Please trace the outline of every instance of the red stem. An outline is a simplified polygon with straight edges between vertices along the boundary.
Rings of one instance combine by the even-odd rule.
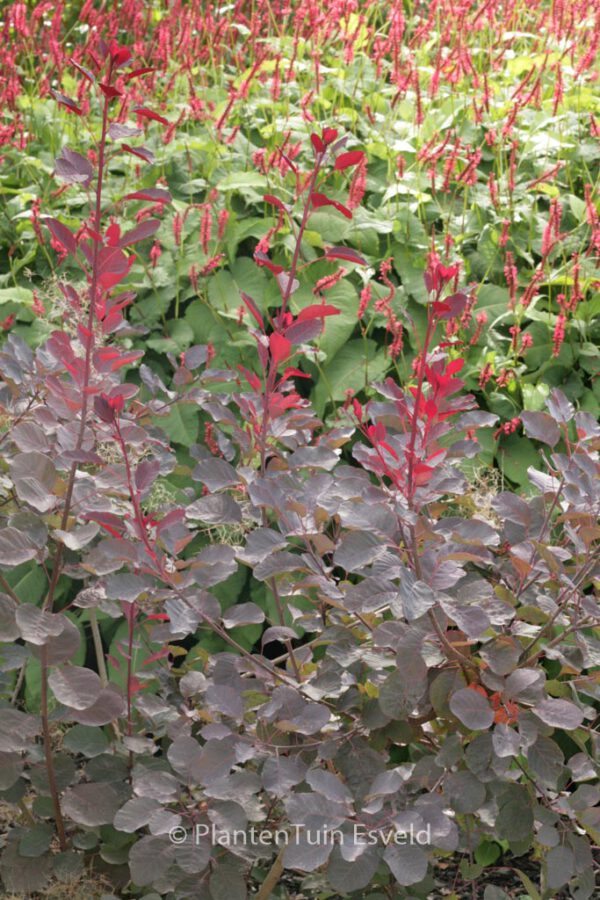
[[[406,454],[408,460],[407,481],[407,498],[410,509],[413,509],[414,495],[416,487],[414,483],[415,451],[415,447],[418,428],[418,415],[421,403],[422,396],[427,354],[435,326],[435,320],[431,312],[429,314],[426,333],[423,347],[420,355],[418,380],[416,394],[414,398],[414,402],[413,413],[411,419],[411,431],[409,444]]]
[[[297,273],[302,239],[311,211],[311,203],[322,160],[323,154],[319,153],[316,158],[315,167],[308,188],[308,194],[302,218],[297,237],[285,291],[283,295],[280,316],[285,314],[292,291],[293,282]],[[277,375],[277,365],[274,366],[271,357],[269,356],[263,399],[263,419],[261,431],[260,461],[261,469],[261,475],[265,474],[266,464],[267,437],[270,415],[269,411],[270,399]]]

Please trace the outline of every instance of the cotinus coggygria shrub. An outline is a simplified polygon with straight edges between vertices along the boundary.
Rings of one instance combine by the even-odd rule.
[[[544,412],[523,412],[520,422],[541,453],[528,496],[501,490],[488,508],[463,517],[466,473],[479,456],[478,429],[497,423],[464,389],[457,346],[441,338],[471,300],[459,286],[459,269],[430,254],[426,277],[426,326],[419,330],[408,315],[393,334],[412,333],[416,348],[410,380],[378,383],[364,403],[352,397],[324,424],[315,414],[305,386],[325,324],[341,311],[325,299],[344,265],[367,277],[364,258],[347,246],[325,246],[320,257],[304,245],[312,215],[325,206],[349,219],[354,211],[343,202],[347,172],[367,164],[331,126],[311,135],[312,167],[288,159],[291,201],[265,196],[277,216],[272,232],[288,230],[288,256],[275,262],[265,240],[254,261],[272,275],[277,290],[268,299],[241,294],[248,331],[248,363],[236,370],[218,369],[211,344],[167,357],[173,373],[168,385],[130,345],[136,331],[123,314],[136,295],[125,286],[137,243],[154,235],[170,196],[165,187],[125,188],[123,158],[151,159],[126,119],[128,82],[143,76],[125,48],[105,44],[92,72],[77,66],[102,110],[96,155],[63,148],[55,164],[58,180],[89,190],[90,208],[77,233],[55,218],[45,223],[80,281],[61,281],[66,310],[62,327],[35,351],[11,334],[0,352],[3,417],[0,552],[0,656],[4,689],[0,726],[2,796],[23,811],[2,852],[0,872],[7,890],[29,894],[91,868],[109,879],[115,895],[138,897],[265,898],[294,883],[308,896],[428,896],[437,859],[457,856],[464,880],[493,880],[492,863],[534,853],[541,866],[539,889],[522,873],[529,895],[550,898],[566,886],[577,899],[595,895],[591,846],[600,838],[596,761],[600,608],[591,593],[598,576],[598,425],[555,388]],[[171,445],[160,420],[191,411],[205,422],[205,441],[182,454]],[[301,305],[299,286],[317,260],[332,267]],[[151,127],[166,126],[165,118],[146,107],[130,110]],[[244,602],[227,603],[233,579],[244,583]],[[42,599],[35,603],[25,578],[43,579]],[[59,94],[57,100],[79,117],[81,107]],[[139,211],[134,228],[122,224],[131,207]]]

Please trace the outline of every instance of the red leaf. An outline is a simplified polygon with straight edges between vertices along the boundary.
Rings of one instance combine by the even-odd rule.
[[[132,245],[151,236],[157,231],[161,224],[160,219],[148,219],[141,222],[138,226],[124,234],[118,242],[118,246],[122,248]]]
[[[359,265],[368,265],[367,260],[351,248],[334,246],[335,247],[330,247],[325,250],[325,257],[328,259],[337,259],[352,262]]]
[[[273,195],[269,194],[265,194],[263,198],[265,202],[275,206],[283,211],[286,211],[286,208],[282,201]]]
[[[354,150],[356,151],[351,151],[341,154],[336,160],[334,166],[335,170],[343,170],[349,167],[359,164],[365,157],[364,151]]]
[[[151,67],[145,67],[138,69],[134,70],[124,76],[124,80],[127,82],[137,77],[156,71],[156,69]]]
[[[446,368],[446,374],[451,375],[461,371],[464,366],[465,360],[462,358],[457,358],[449,363]]]
[[[260,312],[254,301],[249,295],[242,291],[239,292],[245,305],[260,327],[263,332],[265,331],[264,321]]]
[[[69,57],[69,61],[89,82],[94,83],[96,79],[90,70],[82,66],[73,59]]]
[[[98,280],[101,287],[105,290],[109,289],[120,282],[128,273],[130,268],[134,261],[134,257],[128,258],[119,248],[113,247],[103,247],[99,252]]]
[[[308,306],[301,310],[296,320],[298,322],[316,318],[323,318],[328,316],[337,315],[341,312],[338,308],[330,305],[320,305],[316,305]]]
[[[103,93],[109,100],[122,96],[122,93],[116,88],[112,86],[103,83],[99,83],[99,87]]]
[[[131,50],[127,47],[120,47],[113,41],[110,47],[110,53],[113,67],[119,67],[123,65],[131,59]]]
[[[252,389],[257,392],[261,389],[261,384],[260,380],[257,375],[251,372],[242,365],[238,364],[237,368],[242,374]]]
[[[323,142],[328,145],[335,141],[338,135],[338,131],[336,129],[328,127],[323,130],[322,135]]]
[[[434,471],[433,468],[423,463],[418,463],[414,468],[413,472],[415,484],[419,486],[427,483],[430,479]]]
[[[140,359],[143,355],[143,351],[136,351],[122,352],[109,347],[98,350],[94,355],[94,362],[99,371],[115,371]]]
[[[120,227],[117,223],[112,223],[106,230],[105,234],[108,246],[118,246],[121,232]]]
[[[303,372],[297,368],[293,367],[289,367],[285,369],[282,378],[286,379],[292,376],[311,379],[312,377],[310,374]]]
[[[337,201],[330,199],[321,193],[314,193],[312,196],[312,203],[315,208],[319,208],[325,206],[332,206],[346,217],[352,220],[352,212],[342,204]]]
[[[290,341],[282,335],[276,332],[275,332],[270,335],[269,340],[271,358],[276,365],[288,358],[290,354],[292,345]]]
[[[126,200],[146,200],[158,203],[170,203],[172,198],[168,190],[160,188],[147,188],[125,195],[123,199]]]
[[[94,230],[88,225],[86,225],[85,228],[86,231],[95,242],[99,243],[103,243],[103,240],[101,234]]]
[[[135,107],[133,110],[137,115],[150,120],[158,122],[166,126],[170,125],[169,121],[164,117],[145,107]]]
[[[323,153],[325,149],[325,145],[319,136],[314,132],[310,137],[311,142],[314,148],[317,153]]]
[[[75,255],[77,251],[77,243],[74,236],[70,230],[58,220],[46,216],[45,221],[54,238],[70,253]]]
[[[151,151],[143,147],[134,148],[127,144],[123,143],[121,145],[122,149],[151,164],[154,160],[154,157]]]
[[[266,254],[257,251],[254,255],[254,259],[258,265],[267,267],[273,274],[277,275],[283,272],[283,267],[279,265],[273,263]]]

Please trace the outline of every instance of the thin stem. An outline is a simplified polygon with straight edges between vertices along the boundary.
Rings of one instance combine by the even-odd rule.
[[[268,900],[279,881],[284,871],[283,858],[285,850],[285,845],[280,851],[275,860],[270,870],[256,895],[256,900]]]
[[[92,608],[90,611],[90,626],[97,664],[100,679],[103,687],[106,687],[108,683],[108,676],[101,635],[99,629],[96,609]]]
[[[41,648],[40,654],[41,670],[41,698],[40,702],[43,743],[48,782],[52,801],[57,834],[61,851],[66,851],[67,843],[65,828],[53,759],[48,709],[48,647],[45,643]]]
[[[415,488],[414,480],[415,456],[415,447],[418,428],[418,415],[422,399],[426,362],[427,354],[429,347],[435,324],[435,319],[430,312],[428,319],[427,328],[424,343],[419,360],[419,368],[417,388],[414,400],[413,413],[411,419],[411,430],[409,444],[406,453],[408,463],[407,478],[407,501],[411,510],[413,507]]]
[[[67,850],[66,835],[52,753],[48,705],[48,652],[47,645],[42,645],[40,655],[41,671],[40,675],[41,689],[40,709],[45,760],[56,828],[61,851]],[[99,241],[94,241],[87,324],[88,336],[85,350],[84,371],[81,395],[82,399],[80,424],[76,444],[76,453],[83,447],[88,407],[88,389],[90,384],[92,356],[94,345],[94,319],[98,283]],[[104,97],[103,104],[102,129],[99,150],[94,219],[94,229],[98,234],[101,228],[102,206],[102,193],[104,174],[105,152],[108,129],[108,99]],[[43,604],[43,609],[52,612],[55,594],[63,563],[63,544],[59,544],[55,553],[51,579],[47,595]],[[67,530],[78,463],[74,462],[70,469],[61,522],[61,530]],[[109,62],[106,83],[110,85],[112,74],[112,62]]]
[[[292,291],[300,256],[302,238],[310,215],[312,197],[320,169],[322,154],[318,154],[308,189],[308,193],[300,226],[297,234],[291,266],[287,274],[288,278],[282,300],[280,316],[285,314]],[[274,390],[277,374],[277,366],[270,354],[265,381],[265,388],[263,396],[263,416],[260,439],[260,475],[265,476],[267,457],[267,442],[270,419],[270,409],[271,397]],[[268,583],[274,597],[280,626],[285,626],[285,620],[283,607],[275,579],[271,578]],[[301,674],[291,641],[288,637],[284,643],[297,680],[301,682]],[[263,525],[267,526],[266,515],[263,509]]]

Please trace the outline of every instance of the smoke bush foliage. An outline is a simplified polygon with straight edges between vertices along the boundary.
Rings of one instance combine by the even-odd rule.
[[[243,898],[255,883],[262,899],[291,871],[307,890],[366,896],[377,887],[398,896],[427,896],[436,857],[460,854],[464,878],[474,879],[503,852],[541,858],[540,896],[551,897],[566,884],[577,899],[595,892],[590,843],[600,839],[595,732],[600,611],[591,591],[598,573],[598,425],[555,388],[544,412],[523,413],[523,428],[541,449],[527,497],[502,490],[488,509],[464,518],[465,470],[478,460],[477,428],[496,423],[463,389],[457,348],[439,342],[447,322],[462,316],[470,292],[458,289],[459,270],[431,255],[427,272],[427,328],[409,385],[386,380],[366,404],[350,401],[324,426],[302,392],[301,359],[311,356],[326,319],[340,311],[323,299],[340,261],[359,270],[365,260],[347,247],[326,247],[333,275],[316,283],[314,303],[299,310],[292,304],[300,270],[309,266],[302,242],[313,211],[325,206],[351,217],[341,198],[344,174],[365,161],[332,127],[312,135],[314,166],[307,174],[291,164],[296,203],[264,198],[291,227],[293,242],[285,266],[258,249],[255,262],[271,271],[280,291],[277,305],[242,294],[255,352],[238,372],[213,368],[214,347],[196,346],[171,361],[173,380],[167,385],[126,346],[132,331],[122,312],[136,298],[122,287],[133,259],[132,245],[153,234],[152,206],[171,201],[164,188],[133,190],[109,172],[109,161],[122,152],[143,161],[149,151],[129,143],[140,133],[109,112],[137,71],[126,48],[109,46],[95,73],[77,68],[97,86],[103,115],[95,159],[65,147],[54,168],[61,183],[90,189],[90,211],[77,234],[53,218],[45,223],[85,278],[84,288],[63,282],[66,322],[35,353],[11,334],[0,352],[1,402],[10,430],[3,435],[0,651],[5,690],[0,716],[1,785],[5,800],[27,808],[27,822],[11,831],[0,864],[6,890],[32,893],[95,864],[131,896]],[[178,461],[160,420],[188,410],[210,416],[206,442]],[[287,845],[210,841],[204,825],[223,833],[304,825]],[[27,562],[37,565],[47,584],[41,605],[11,585],[10,573]],[[39,715],[20,709],[21,674],[31,665],[40,667]],[[226,586],[240,570],[253,576],[248,602],[227,605]],[[103,646],[99,620],[121,621],[115,656]],[[214,637],[214,653],[185,654],[200,634]],[[412,830],[428,834],[428,843],[397,843],[388,835]],[[143,213],[130,231],[119,225],[132,204]],[[59,94],[56,99],[79,116],[75,102]],[[90,650],[82,642],[82,624],[91,632]],[[335,829],[335,841],[313,839]],[[169,477],[180,489],[164,492]],[[162,121],[145,108],[141,118]]]

